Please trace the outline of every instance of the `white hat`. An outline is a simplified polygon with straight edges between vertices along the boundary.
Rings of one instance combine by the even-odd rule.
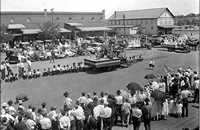
[[[8,105],[5,101],[3,104],[2,102],[2,107],[8,107]]]
[[[22,100],[18,100],[19,105],[20,104],[23,104],[23,101]]]

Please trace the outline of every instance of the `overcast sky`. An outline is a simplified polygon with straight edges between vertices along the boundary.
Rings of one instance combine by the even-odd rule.
[[[171,10],[174,15],[193,13],[199,13],[199,0],[1,0],[1,11],[43,11],[45,8],[49,10],[52,8],[56,11],[102,11],[104,8],[106,12],[106,17],[109,17],[114,11],[125,10],[132,10],[150,8],[154,8],[167,7]]]

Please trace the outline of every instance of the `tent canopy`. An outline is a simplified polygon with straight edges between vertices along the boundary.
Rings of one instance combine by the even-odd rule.
[[[26,27],[22,24],[8,24],[8,29],[25,29]]]
[[[37,33],[41,32],[41,29],[22,29],[22,33],[26,35],[33,34],[39,34]]]

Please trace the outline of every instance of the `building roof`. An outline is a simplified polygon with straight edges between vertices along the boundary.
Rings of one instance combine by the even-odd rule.
[[[71,26],[76,26],[74,27],[83,26],[83,24],[81,23],[65,23]]]
[[[135,26],[131,25],[124,25],[126,26],[122,25],[110,25],[112,26],[108,26],[106,27],[113,28],[133,28]]]
[[[27,28],[22,24],[8,24],[8,29],[22,29]]]
[[[64,28],[60,28],[59,32],[61,33],[72,32],[69,30]]]
[[[43,15],[46,13],[43,11],[1,11],[1,15]],[[76,14],[79,15],[77,14],[87,15],[92,14],[90,15],[94,14],[92,15],[101,14],[105,13],[103,11],[101,12],[69,12],[57,11],[52,12],[56,15],[70,15],[74,14],[72,15]],[[47,14],[51,14],[50,10],[49,12],[48,10]]]
[[[42,31],[40,30],[42,29],[22,29],[22,33],[27,35],[30,34],[37,34]]]
[[[82,31],[86,32],[93,31],[109,31],[113,29],[106,27],[77,27]]]
[[[110,20],[115,19],[123,19],[123,14],[125,17],[125,19],[145,19],[156,18],[160,17],[163,12],[167,10],[174,18],[174,16],[170,11],[168,8],[153,8],[151,9],[136,10],[122,11],[117,11],[109,18]]]

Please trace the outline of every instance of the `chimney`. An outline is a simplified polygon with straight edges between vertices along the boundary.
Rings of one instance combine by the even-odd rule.
[[[118,17],[117,16],[117,12],[115,10],[114,14],[114,18]]]
[[[44,15],[47,16],[47,9],[44,9]]]
[[[103,15],[103,19],[105,19],[105,9],[102,10]]]

